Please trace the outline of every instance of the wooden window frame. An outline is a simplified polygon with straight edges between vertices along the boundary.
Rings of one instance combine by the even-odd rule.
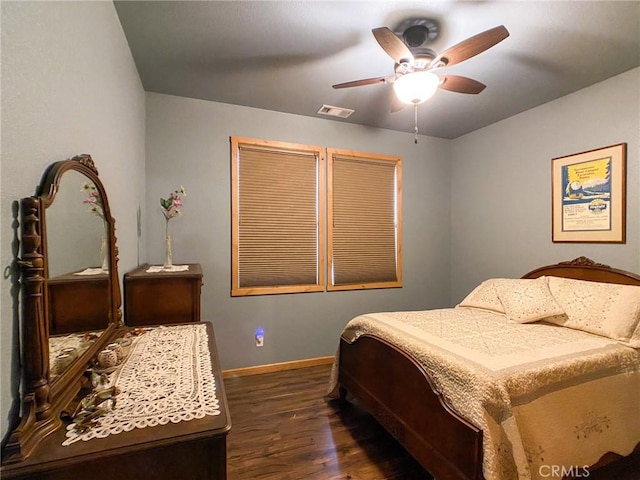
[[[361,289],[394,288],[402,287],[402,161],[401,157],[396,156],[367,153],[350,150],[327,148],[327,217],[328,247],[328,274],[327,291],[337,291]],[[379,281],[335,284],[333,272],[334,267],[334,162],[335,157],[346,157],[374,162],[395,163],[395,271],[395,281]]]
[[[326,237],[324,225],[326,197],[325,181],[326,177],[325,168],[325,151],[324,147],[231,136],[232,166],[232,277],[231,296],[241,296],[295,293],[324,291],[326,283],[325,278],[326,269],[324,256],[325,252]],[[297,152],[315,156],[316,160],[316,260],[316,282],[312,284],[278,285],[272,286],[240,286],[239,269],[240,255],[240,200],[239,183],[240,153],[242,146],[266,150],[270,152]]]

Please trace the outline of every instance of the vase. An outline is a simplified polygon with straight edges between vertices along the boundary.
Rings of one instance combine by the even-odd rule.
[[[108,254],[107,239],[106,235],[102,237],[102,238],[100,254],[101,264],[101,270],[106,272],[109,268],[109,261]]]
[[[172,254],[171,241],[171,237],[170,235],[166,235],[165,242],[165,248],[166,252],[165,259],[163,266],[163,268],[168,269],[172,267]]]

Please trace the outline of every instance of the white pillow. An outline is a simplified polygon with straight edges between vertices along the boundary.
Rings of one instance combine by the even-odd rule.
[[[579,280],[556,277],[547,277],[550,291],[567,314],[567,319],[555,319],[552,323],[604,336],[636,348],[640,348],[640,286],[623,285]]]
[[[536,279],[503,279],[495,287],[508,319],[517,323],[528,323],[543,320],[557,320],[566,318],[564,311],[554,298],[549,289],[546,277],[540,277]]]
[[[479,285],[460,302],[456,307],[466,307],[482,309],[504,314],[505,312],[503,307],[497,295],[497,292],[495,286],[501,279],[487,279]]]

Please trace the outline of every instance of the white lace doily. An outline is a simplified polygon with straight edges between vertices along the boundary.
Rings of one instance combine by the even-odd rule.
[[[101,267],[96,267],[98,268],[87,268],[84,270],[77,272],[74,273],[74,275],[105,275],[109,273],[109,271],[107,270],[102,269]]]
[[[189,265],[173,265],[169,267],[159,266],[150,266],[146,271],[147,273],[170,272],[181,272],[189,270]]]
[[[87,441],[93,438],[101,438],[139,428],[149,427],[201,418],[207,415],[220,415],[219,402],[216,396],[216,383],[213,375],[206,328],[203,323],[155,328],[136,339],[129,356],[118,370],[112,374],[111,382],[121,390],[116,399],[116,408],[97,418],[96,425],[84,432],[75,431],[72,424],[67,427],[65,446],[80,440]]]

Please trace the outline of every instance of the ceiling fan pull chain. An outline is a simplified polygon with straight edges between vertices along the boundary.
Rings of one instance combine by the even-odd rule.
[[[416,101],[414,104],[414,125],[415,123],[414,131],[415,135],[414,140],[414,144],[418,144],[418,104]]]

